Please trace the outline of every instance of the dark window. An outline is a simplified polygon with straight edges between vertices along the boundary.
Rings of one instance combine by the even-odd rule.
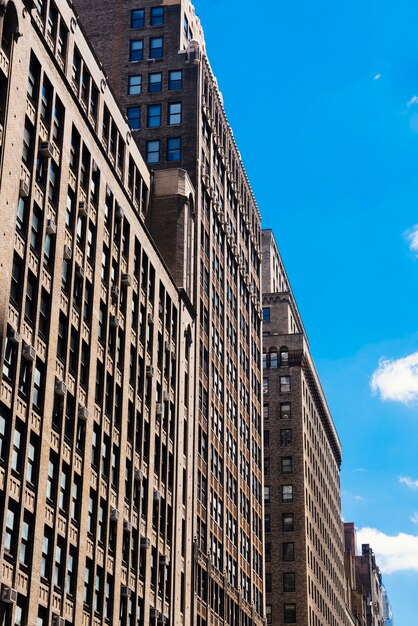
[[[270,322],[270,307],[263,307],[263,322]]]
[[[139,106],[137,107],[128,107],[127,112],[128,121],[130,126],[132,130],[139,130],[140,128],[140,108]]]
[[[131,11],[131,22],[130,24],[131,28],[140,28],[144,27],[144,16],[145,12],[144,9],[136,9]]]
[[[284,604],[284,623],[287,624],[291,624],[296,622],[296,605],[293,603],[289,604]]]
[[[284,403],[280,405],[280,418],[283,419],[290,419],[291,417],[291,407],[290,403]]]
[[[153,26],[163,25],[164,23],[164,7],[152,7],[151,10],[150,25]]]
[[[294,514],[292,513],[283,513],[282,516],[282,528],[283,532],[289,532],[294,531]]]
[[[294,555],[295,557],[294,548],[294,542],[283,542],[282,545],[282,551],[283,561],[294,561]]]
[[[280,432],[280,442],[281,446],[288,446],[292,445],[292,429],[281,429]]]
[[[264,517],[264,524],[265,534],[270,534],[271,530],[271,521],[270,514],[265,514]]]
[[[131,62],[135,62],[142,61],[143,57],[143,42],[142,38],[137,40],[131,40],[130,43],[130,48],[129,59]]]
[[[181,160],[181,138],[167,138],[167,160],[172,161]]]
[[[171,70],[173,71],[169,71],[169,79],[168,86],[170,90],[177,90],[182,88],[183,86],[183,79],[182,70]]]
[[[163,56],[163,38],[161,37],[152,37],[151,39],[150,37],[149,48],[149,58],[153,59],[162,58]]]
[[[182,103],[168,103],[168,110],[167,123],[170,125],[176,125],[181,124],[182,120]]]
[[[148,105],[147,110],[147,125],[149,128],[153,127],[157,127],[161,125],[161,104],[155,104],[153,105]]]
[[[151,92],[161,92],[162,90],[162,73],[160,72],[156,72],[154,73],[150,73],[149,75],[148,86],[148,91]]]
[[[281,460],[281,473],[286,474],[292,473],[293,471],[293,461],[292,457],[282,457]]]
[[[293,592],[296,590],[295,583],[295,573],[293,572],[284,572],[283,575],[283,591],[286,592]]]
[[[160,141],[158,140],[155,140],[151,141],[147,141],[146,150],[146,154],[147,162],[150,163],[158,163],[160,159]]]
[[[128,79],[128,94],[131,95],[138,95],[141,93],[142,77],[141,75],[131,75]]]

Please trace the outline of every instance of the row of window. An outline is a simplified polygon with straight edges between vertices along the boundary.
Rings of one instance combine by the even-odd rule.
[[[149,20],[149,26],[159,26],[164,25],[165,16],[164,15],[164,7],[160,6],[155,7],[151,7],[150,11]],[[130,16],[130,27],[133,29],[143,28],[145,25],[145,9],[132,9]]]
[[[153,72],[148,74],[148,93],[158,93],[163,90],[164,82],[164,77],[162,72]],[[182,70],[169,70],[167,77],[167,86],[168,90],[178,90],[183,88],[183,75]],[[142,93],[143,85],[143,79],[141,74],[137,74],[128,76],[128,95],[139,95]]]
[[[181,137],[174,137],[166,139],[166,152],[165,156],[167,161],[181,161]],[[161,140],[150,140],[146,142],[146,161],[150,164],[158,163],[162,159],[161,148]]]
[[[146,122],[147,128],[153,128],[161,126],[162,116],[162,104],[153,104],[147,106],[146,113]],[[166,119],[168,125],[180,125],[182,122],[182,102],[176,102],[174,103],[168,103],[167,108],[167,115]],[[132,130],[139,130],[141,127],[141,106],[127,107],[127,117]]]
[[[151,37],[149,40],[148,59],[159,59],[163,58],[164,52],[164,44],[163,37]],[[143,60],[144,56],[144,43],[143,39],[130,39],[129,56],[129,62],[139,62]]]
[[[284,503],[289,503],[293,502],[294,492],[293,485],[281,485],[281,501]],[[271,502],[271,487],[268,485],[264,485],[264,502],[266,506],[269,506]],[[288,461],[288,458],[285,459]]]
[[[282,577],[282,586],[283,592],[287,593],[296,591],[296,574],[293,572],[283,572]],[[273,588],[272,573],[266,573],[266,593],[273,593]]]
[[[296,603],[285,603],[283,606],[283,624],[292,624],[296,623]],[[273,624],[273,620],[272,605],[268,604],[266,606],[266,621],[268,626],[270,626]]]
[[[291,390],[291,377],[289,376],[280,376],[279,383],[279,389],[281,393],[289,393]],[[265,377],[263,379],[263,392],[266,396],[269,392],[269,378]]]
[[[288,366],[289,362],[289,353],[287,348],[281,348],[279,354],[275,348],[271,348],[268,353],[263,351],[263,369],[270,368],[274,369],[280,366]]]

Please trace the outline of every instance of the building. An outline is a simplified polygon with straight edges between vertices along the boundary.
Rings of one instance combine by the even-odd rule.
[[[194,342],[196,353],[194,418],[190,423],[194,438],[193,463],[195,469],[193,514],[194,562],[192,585],[187,588],[183,624],[261,625],[264,617],[261,383],[261,275],[260,216],[224,111],[222,99],[206,55],[202,28],[189,0],[100,1],[75,0],[81,19],[128,117],[136,140],[156,178],[161,170],[179,167],[186,170],[196,192],[189,223],[196,240],[191,260],[191,299],[196,311]],[[146,218],[147,226],[174,276],[181,265],[176,243],[179,230],[185,229],[172,205],[153,201]]]
[[[366,602],[367,600],[364,588],[357,580],[356,561],[357,552],[356,545],[356,537],[355,528],[353,523],[344,523],[344,539],[345,551],[344,558],[347,602],[348,606],[348,613],[352,616],[354,626],[367,626],[367,613]]]
[[[195,370],[195,317],[188,275],[180,271],[173,277],[144,225],[153,185],[157,202],[174,207],[185,220],[195,202],[193,186],[184,170],[172,169],[167,177],[162,170],[153,181],[111,90],[103,70],[83,32],[71,3],[64,0],[9,1],[0,4],[0,517],[2,539],[0,553],[0,617],[2,625],[22,625],[182,624],[192,573],[192,532],[191,511],[194,489],[193,444],[194,394],[190,379]],[[193,249],[193,234],[186,229],[177,238],[178,250]]]
[[[271,230],[262,230],[263,275],[263,357],[264,477],[266,580],[266,608],[267,622],[275,626],[296,623],[312,626],[341,626],[350,624],[345,593],[343,532],[341,520],[340,483],[341,447],[309,349],[308,340]]]
[[[394,624],[393,613],[392,609],[387,592],[386,588],[383,586],[382,594],[383,600],[383,608],[384,626],[393,626]]]
[[[375,556],[371,547],[367,544],[362,544],[362,554],[356,556],[356,576],[357,580],[362,587],[366,596],[366,616],[367,626],[384,626],[385,622],[384,609],[384,603],[382,579],[378,565],[377,567]]]

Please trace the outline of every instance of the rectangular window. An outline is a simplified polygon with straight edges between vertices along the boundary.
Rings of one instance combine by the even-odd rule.
[[[131,11],[131,20],[130,27],[133,28],[140,28],[144,27],[145,19],[144,21],[145,10],[143,9],[136,9]]]
[[[128,79],[128,95],[137,95],[141,94],[142,79],[142,75],[131,75]]]
[[[152,26],[156,26],[163,25],[164,23],[164,7],[152,7],[151,9],[150,24]]]
[[[160,143],[159,139],[154,141],[147,141],[146,148],[146,153],[147,163],[158,163],[160,159]]]
[[[142,39],[139,39],[135,40],[131,40],[130,43],[130,47],[129,58],[130,62],[138,62],[143,60],[143,41]]]
[[[286,393],[290,392],[291,388],[290,381],[290,376],[280,376],[280,392],[285,393]]]
[[[293,486],[291,485],[282,485],[282,502],[292,502],[293,500]]]
[[[292,429],[281,429],[280,432],[280,445],[283,446],[288,446],[292,445]]]
[[[293,461],[292,457],[281,457],[281,473],[284,474],[289,474],[293,472]]]
[[[270,307],[263,307],[262,312],[263,310],[263,322],[270,322]]]
[[[288,603],[290,604],[284,604],[284,623],[287,624],[291,624],[296,623],[296,604],[292,603]]]
[[[264,526],[265,534],[270,534],[271,532],[271,519],[270,514],[265,514],[264,517]]]
[[[175,90],[182,89],[183,85],[183,79],[182,70],[172,70],[174,71],[169,71],[169,79],[168,86],[169,90]]]
[[[160,72],[149,73],[148,86],[148,90],[150,93],[161,92],[162,90],[162,73]]]
[[[176,125],[181,124],[182,120],[182,103],[168,103],[168,110],[167,123],[170,125]]]
[[[290,532],[294,531],[294,514],[292,513],[283,513],[282,516],[282,531],[285,532]]]
[[[291,417],[291,407],[290,403],[284,403],[280,405],[280,419],[290,419]]]
[[[181,138],[177,137],[178,138],[167,138],[167,161],[176,161],[181,159]]]
[[[295,573],[293,572],[284,572],[283,575],[283,591],[286,592],[293,592],[296,590],[295,583]]]
[[[163,38],[161,37],[152,37],[151,39],[150,37],[149,48],[149,58],[152,59],[158,59],[163,57]],[[142,61],[142,56],[141,59]]]
[[[268,486],[264,486],[264,501],[265,505],[269,505],[270,503],[270,487]]]
[[[292,561],[294,561],[295,554],[294,551],[294,542],[283,542],[282,545],[282,553],[283,561],[287,562]]]
[[[147,124],[148,128],[159,127],[161,124],[161,104],[156,104],[152,105],[148,105],[147,110]]]
[[[128,107],[127,112],[128,121],[130,126],[132,130],[139,130],[140,128],[140,108],[139,106],[137,107]]]

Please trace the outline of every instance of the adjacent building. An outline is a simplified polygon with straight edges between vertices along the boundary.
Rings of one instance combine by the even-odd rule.
[[[204,626],[211,624],[261,625],[264,618],[261,378],[261,273],[260,216],[224,111],[222,98],[208,61],[201,25],[189,0],[87,1],[75,1],[83,23],[125,111],[135,138],[156,181],[166,168],[180,168],[186,171],[195,190],[195,202],[190,213],[190,257],[190,299],[196,312],[193,343],[196,349],[196,366],[192,385],[195,392],[195,402],[189,426],[193,433],[194,446],[190,451],[194,467],[192,521],[194,545],[193,581],[187,587],[183,623]],[[147,226],[173,275],[183,266],[176,242],[179,235],[187,226],[170,203],[152,201],[146,219]]]
[[[305,624],[309,626],[342,626],[350,623],[347,611],[344,570],[344,549],[340,499],[340,479],[341,447],[310,352],[307,337],[271,230],[262,230],[263,273],[263,381],[265,542],[266,570],[266,609],[267,623],[276,626],[284,624]]]
[[[195,491],[193,457],[194,391],[190,380],[195,370],[195,317],[188,274],[172,274],[145,226],[153,186],[157,203],[175,205],[178,214],[188,215],[196,202],[193,186],[185,171],[177,168],[152,180],[101,66],[85,37],[71,3],[64,0],[13,1],[0,4],[0,461],[1,585],[0,618],[3,625],[182,624],[192,573],[192,525],[190,512]],[[194,249],[193,233],[185,229],[177,237],[178,251]]]
[[[367,626],[384,626],[385,622],[382,578],[380,570],[376,562],[375,556],[372,549],[369,544],[362,544],[362,550],[361,555],[356,555],[356,577],[358,582],[363,588],[366,599],[366,618]]]

